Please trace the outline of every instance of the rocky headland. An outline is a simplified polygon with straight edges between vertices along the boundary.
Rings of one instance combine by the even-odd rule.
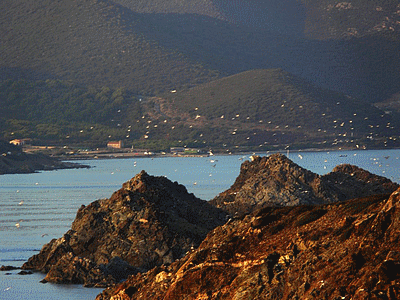
[[[399,185],[386,178],[371,173],[356,166],[345,164],[336,166],[332,172],[322,176],[305,169],[295,163],[282,154],[274,154],[266,157],[253,156],[251,161],[245,161],[241,166],[240,173],[233,185],[228,189],[210,201],[212,205],[222,209],[233,216],[242,216],[258,209],[269,206],[286,206],[323,204],[380,194],[385,194],[395,191]]]
[[[126,183],[108,199],[97,200],[88,205],[80,208],[70,230],[58,239],[54,239],[44,246],[39,254],[32,256],[21,268],[35,270],[47,273],[44,282],[67,283],[79,283],[88,286],[108,286],[138,272],[144,272],[162,264],[169,264],[182,257],[189,251],[197,247],[206,236],[208,232],[226,221],[226,214],[219,209],[212,206],[206,201],[198,199],[192,194],[188,193],[185,187],[164,177],[153,177],[143,171]]]
[[[306,205],[286,207],[266,207],[247,215],[242,219],[235,219],[212,230],[199,247],[183,258],[170,265],[157,267],[146,273],[137,274],[128,278],[125,282],[103,291],[96,299],[100,300],[111,299],[162,299],[166,300],[213,299],[349,299],[400,299],[400,189],[391,194],[374,196],[322,205]]]
[[[188,193],[185,187],[164,177],[154,177],[143,171],[127,182],[108,199],[99,200],[80,208],[70,230],[62,237],[44,245],[40,253],[30,258],[21,268],[28,270],[35,270],[47,273],[44,282],[79,283],[89,286],[108,287],[98,296],[97,300],[114,299],[352,299],[368,299],[372,295],[377,299],[383,295],[388,299],[396,299],[400,294],[400,242],[400,189],[398,184],[352,165],[340,165],[327,175],[321,176],[300,167],[280,153],[266,157],[254,157],[242,164],[240,174],[232,187],[209,202],[199,199]]]
[[[56,158],[51,157],[47,155],[38,153],[34,154],[30,153],[26,153],[21,150],[21,148],[0,140],[0,175],[5,174],[14,174],[33,173],[38,171],[53,170],[61,169],[84,168],[88,168],[88,166],[76,163],[64,162]]]

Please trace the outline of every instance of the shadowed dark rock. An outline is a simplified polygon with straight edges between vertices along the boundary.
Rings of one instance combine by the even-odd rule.
[[[32,256],[21,268],[37,270],[47,273],[44,281],[62,283],[79,283],[89,286],[106,286],[124,279],[130,274],[146,271],[161,264],[169,264],[185,255],[187,251],[198,246],[210,230],[224,223],[226,215],[220,210],[197,198],[193,194],[189,194],[184,186],[174,183],[163,177],[153,177],[143,171],[124,184],[122,188],[114,193],[109,199],[97,200],[87,206],[82,206],[79,210],[70,230],[62,238],[54,239],[43,247],[39,254]]]
[[[30,271],[23,271],[25,270],[21,271],[17,274],[20,275],[30,275],[34,273]]]
[[[3,265],[0,267],[0,271],[8,271],[20,269],[20,268],[12,266],[7,266]]]

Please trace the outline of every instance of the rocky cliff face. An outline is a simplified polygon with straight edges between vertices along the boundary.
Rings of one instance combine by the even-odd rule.
[[[235,219],[213,230],[196,250],[170,265],[157,267],[146,273],[132,276],[126,281],[112,288],[106,289],[96,300],[115,299],[261,299],[400,299],[400,189],[389,195],[373,196],[318,206],[266,207],[241,219]]]
[[[394,192],[398,185],[383,177],[372,174],[355,166],[343,165],[338,166],[329,174],[321,176],[299,166],[280,153],[265,157],[254,156],[252,161],[247,161],[242,164],[239,176],[231,188],[212,199],[210,203],[232,215],[237,215],[241,216],[263,207],[272,206],[289,206],[305,204],[322,204],[373,195]]]
[[[188,251],[198,246],[210,230],[225,222],[225,214],[220,209],[216,208],[188,193],[184,186],[174,183],[163,177],[153,177],[143,171],[124,184],[122,188],[114,193],[109,199],[98,200],[87,206],[82,206],[79,210],[70,230],[61,238],[53,240],[42,248],[39,254],[33,256],[23,265],[22,269],[33,269],[47,273],[45,281],[60,283],[82,283],[88,286],[105,286],[115,283],[131,274],[146,271],[158,265],[172,263],[175,259],[180,258]]]
[[[335,299],[364,299],[363,292],[389,295],[388,298],[400,296],[400,273],[396,271],[400,264],[399,230],[400,210],[400,188],[389,180],[351,165],[339,165],[329,174],[320,176],[298,166],[281,154],[275,154],[268,157],[254,157],[252,161],[243,163],[240,174],[232,187],[212,201],[216,207],[187,193],[186,188],[163,177],[153,177],[143,171],[127,182],[108,199],[99,200],[80,208],[70,230],[61,238],[53,240],[21,267],[47,273],[44,281],[63,283],[81,283],[87,286],[111,287],[98,296],[99,300],[108,299],[300,299],[305,297]],[[237,214],[224,225],[228,213]],[[116,283],[130,276],[122,285]]]

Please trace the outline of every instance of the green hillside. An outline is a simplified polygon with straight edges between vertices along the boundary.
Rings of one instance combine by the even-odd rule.
[[[336,92],[319,88],[308,82],[280,69],[248,71],[220,79],[185,90],[172,90],[159,97],[137,96],[124,89],[98,88],[83,88],[64,81],[49,80],[43,81],[5,81],[0,86],[0,99],[8,99],[0,109],[0,121],[1,135],[8,139],[19,138],[31,138],[35,144],[78,145],[89,147],[104,147],[109,140],[123,140],[126,146],[143,147],[155,150],[166,150],[172,146],[182,146],[202,148],[224,148],[233,150],[268,149],[290,145],[294,147],[356,147],[356,144],[385,147],[385,142],[393,146],[398,137],[396,136],[398,125],[396,113],[387,114],[373,106]]]
[[[308,82],[279,69],[254,70],[227,77],[195,87],[187,91],[178,91],[165,96],[169,103],[180,110],[189,113],[187,120],[191,120],[200,127],[205,123],[225,131],[225,134],[237,143],[255,146],[259,142],[270,144],[277,143],[302,143],[302,141],[311,141],[315,143],[334,143],[339,140],[364,140],[367,136],[371,139],[381,137],[395,136],[397,132],[398,121],[395,115],[387,115],[383,111],[354,98],[335,92],[319,88]]]
[[[88,86],[117,88],[123,87],[137,94],[156,95],[163,91],[186,88],[222,77],[253,69],[281,68],[321,86],[372,102],[383,101],[399,91],[399,75],[400,61],[398,51],[400,45],[397,8],[392,1],[357,2],[349,9],[343,9],[334,1],[286,1],[284,5],[279,1],[238,1],[237,5],[224,1],[132,1],[126,0],[112,1],[90,0],[68,1],[54,0],[5,0],[0,2],[0,32],[1,40],[0,79],[54,79],[69,80],[77,84]],[[346,28],[355,28],[363,34],[348,35],[343,33]],[[388,18],[391,23],[383,24]],[[376,10],[379,5],[383,11]],[[323,23],[329,27],[319,26]]]
[[[187,1],[175,0],[166,1],[162,0],[154,0],[150,1],[144,0],[116,0],[112,1],[126,7],[135,12],[140,13],[168,13],[191,14],[195,14],[208,16],[210,17],[224,19],[224,17],[218,9],[212,0],[185,0]]]
[[[137,120],[142,116],[139,101],[132,93],[123,88],[111,89],[107,87],[98,88],[90,87],[83,87],[64,81],[50,79],[45,81],[9,80],[0,83],[0,98],[2,102],[0,109],[0,126],[2,136],[8,139],[29,137],[35,141],[60,144],[60,143],[71,144],[78,143],[95,146],[100,146],[105,144],[107,140],[126,138],[126,129],[122,130],[121,122],[128,123],[131,119]],[[131,135],[135,136],[136,122],[132,122],[133,126]]]
[[[321,39],[339,39],[387,33],[398,33],[400,29],[400,8],[398,0],[375,0],[369,1],[359,0],[355,0],[347,2],[341,2],[333,0],[305,0],[301,1],[307,6],[309,12],[305,28],[306,33],[309,37]]]
[[[396,121],[397,108],[400,88],[400,8],[396,1],[354,1],[350,3],[330,0],[249,1],[240,0],[234,3],[221,0],[160,1],[106,0],[2,0],[0,5],[0,133],[5,139],[30,137],[35,143],[70,144],[97,147],[112,139],[124,139],[127,145],[164,149],[174,145],[187,145],[199,147],[241,147],[246,149],[290,144],[305,145],[333,144],[341,140],[356,140],[374,146],[392,137]],[[383,109],[393,114],[387,114],[370,105],[376,102]]]
[[[294,126],[305,126],[309,129],[329,126],[334,119],[345,120],[355,119],[356,122],[367,117],[372,117],[375,122],[381,111],[360,101],[336,92],[319,88],[302,79],[280,69],[270,69],[266,70],[256,70],[248,71],[203,84],[185,91],[170,94],[166,97],[181,110],[191,112],[191,115],[200,114],[210,119],[219,118],[223,115],[229,120],[239,114],[244,118],[250,117],[252,122],[260,120],[268,121],[281,126],[287,124]],[[303,117],[314,115],[313,119]],[[354,114],[360,115],[353,118]],[[198,110],[194,110],[196,106]]]
[[[38,1],[6,0],[0,2],[0,33],[2,40],[0,47],[2,55],[0,62],[0,71],[6,79],[11,77],[18,78],[22,76],[37,79],[53,78],[67,80],[84,85],[122,87],[138,92],[153,94],[160,90],[201,82],[216,77],[213,72],[201,66],[199,62],[192,62],[173,49],[165,49],[159,46],[156,41],[146,40],[141,33],[135,30],[135,19],[131,12],[108,1],[86,0],[75,1],[47,0]]]

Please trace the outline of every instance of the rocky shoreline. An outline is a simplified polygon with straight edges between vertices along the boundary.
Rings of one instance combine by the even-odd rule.
[[[186,299],[321,299],[400,299],[400,250],[399,243],[400,189],[391,194],[376,196],[317,206],[301,206],[274,208],[268,207],[214,229],[197,249],[173,264],[160,266],[148,272],[131,276],[124,282],[103,291],[96,299],[100,300],[113,299]]]
[[[53,157],[40,153],[27,153],[23,152],[21,148],[10,144],[5,142],[0,141],[0,175],[9,174],[19,174],[34,173],[40,171],[45,171],[61,169],[86,168],[89,168],[89,166],[76,163],[69,162],[65,162],[57,158]]]
[[[331,173],[321,176],[300,167],[282,154],[273,154],[267,157],[252,157],[252,161],[245,161],[235,182],[229,189],[210,201],[204,201],[187,192],[185,187],[164,177],[152,176],[143,171],[127,182],[108,199],[101,199],[79,209],[70,230],[62,238],[52,240],[22,266],[23,270],[45,272],[46,276],[43,282],[73,283],[106,288],[97,299],[321,299],[369,299],[364,295],[386,295],[387,299],[396,299],[400,294],[400,272],[396,271],[400,264],[400,234],[398,223],[400,219],[400,190],[398,184],[352,165],[338,165]]]
[[[57,159],[51,158],[44,155],[36,154],[28,154],[26,159],[22,159],[17,161],[11,158],[7,160],[0,158],[0,175],[11,174],[22,174],[35,173],[41,171],[49,171],[63,169],[71,169],[86,168],[90,168],[90,166],[77,163],[67,162],[61,161]]]

